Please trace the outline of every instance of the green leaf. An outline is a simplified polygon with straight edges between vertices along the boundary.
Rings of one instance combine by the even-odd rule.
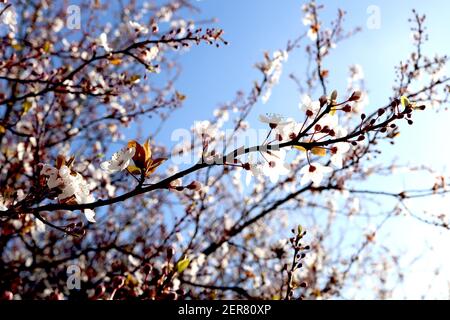
[[[302,225],[299,224],[297,228],[298,233],[299,235],[302,234],[303,229]]]
[[[178,273],[182,273],[189,265],[190,264],[190,260],[186,258],[177,262],[176,267]]]

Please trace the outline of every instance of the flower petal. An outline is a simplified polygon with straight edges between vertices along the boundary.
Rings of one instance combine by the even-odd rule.
[[[90,209],[85,209],[84,212],[86,218],[89,222],[94,223],[96,222],[95,217],[95,211]]]

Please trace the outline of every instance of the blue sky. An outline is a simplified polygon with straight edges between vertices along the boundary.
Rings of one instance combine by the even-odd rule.
[[[301,21],[301,1],[289,0],[278,1],[272,0],[202,0],[196,2],[201,11],[197,18],[218,17],[217,26],[225,30],[225,38],[231,45],[218,49],[212,46],[195,47],[189,52],[180,56],[183,72],[176,87],[188,97],[184,107],[175,113],[156,139],[171,146],[170,135],[173,130],[180,128],[189,129],[194,121],[209,119],[218,104],[233,99],[237,90],[242,89],[248,93],[254,80],[259,79],[260,73],[252,66],[262,59],[263,52],[285,48],[286,41],[294,38],[306,30]],[[361,26],[363,31],[351,39],[340,43],[330,57],[324,61],[326,68],[330,70],[329,87],[344,92],[347,84],[348,65],[356,63],[363,67],[366,85],[369,90],[370,110],[386,104],[390,97],[394,78],[394,66],[406,58],[412,47],[408,20],[412,7],[427,15],[427,27],[431,37],[425,48],[425,53],[450,54],[450,44],[448,40],[450,1],[387,1],[371,0],[367,1],[323,1],[325,8],[322,13],[322,19],[327,22],[334,18],[338,7],[348,11],[345,25],[349,28]],[[411,298],[418,298],[426,292],[434,267],[441,265],[445,268],[441,281],[435,283],[429,297],[448,298],[450,274],[448,246],[450,242],[449,232],[426,226],[412,219],[394,219],[382,232],[390,240],[386,244],[407,250],[406,256],[414,257],[424,248],[424,244],[428,242],[438,247],[433,252],[425,249],[424,263],[419,263],[406,278],[406,285],[396,293],[398,298],[405,294]],[[447,140],[447,130],[450,119],[450,113],[427,110],[415,119],[415,125],[405,129],[394,147],[387,145],[383,147],[384,155],[378,160],[388,163],[390,159],[398,158],[400,163],[413,165],[426,164],[443,171],[444,175],[449,173],[448,162],[450,155]],[[250,117],[252,127],[262,127],[255,119],[258,114],[270,112],[282,113],[288,116],[300,116],[298,109],[299,95],[294,84],[287,76],[293,72],[301,76],[305,66],[305,55],[301,49],[292,54],[285,66],[280,85],[274,88],[271,100],[266,104],[259,103]],[[395,191],[431,185],[435,179],[427,174],[415,175],[396,173],[386,179],[373,179],[363,186],[367,189]],[[412,204],[415,210],[431,209],[448,213],[448,199],[417,201]],[[380,29],[368,29],[366,23],[369,16],[366,8],[374,4],[380,8]]]

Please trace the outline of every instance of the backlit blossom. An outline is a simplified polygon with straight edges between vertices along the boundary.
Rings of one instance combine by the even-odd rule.
[[[177,30],[178,36],[180,37],[184,37],[187,33],[187,32],[191,30],[195,27],[192,21],[190,21],[188,22],[182,19],[177,19],[179,20],[175,20],[171,21],[170,25],[172,29]]]
[[[327,174],[333,171],[333,169],[316,162],[307,165],[300,170],[300,173],[302,176],[300,183],[301,185],[305,185],[310,182],[312,182],[315,187],[319,186],[323,179],[325,174]]]
[[[49,189],[53,189],[57,187],[63,183],[62,179],[58,176],[59,171],[55,168],[46,164],[45,164],[41,172],[42,174],[43,175],[48,177],[47,181],[47,185]]]
[[[264,165],[262,169],[265,176],[269,177],[269,178],[272,183],[276,183],[279,180],[280,176],[284,176],[290,173],[289,165],[285,163],[286,150],[280,150],[278,151],[270,151],[270,154],[265,153],[265,157],[267,161]]]
[[[288,57],[287,51],[274,51],[272,59],[266,53],[266,63],[259,65],[260,69],[265,73],[266,79],[266,83],[264,87],[264,91],[261,98],[263,103],[267,103],[270,98],[272,91],[273,86],[279,83],[282,72],[282,67],[283,62],[287,61]]]
[[[275,114],[268,114],[264,115],[261,115],[260,114],[259,119],[261,122],[269,124],[270,128],[273,129],[279,126],[283,126],[288,124],[292,121],[286,121],[286,120],[283,116]]]
[[[1,14],[0,19],[0,24],[4,24],[7,25],[11,32],[15,32],[16,31],[17,19],[17,15],[14,8],[11,6],[10,6]],[[0,9],[0,10],[1,11],[4,8]]]
[[[93,203],[96,199],[91,195],[89,186],[81,174],[72,170],[66,164],[62,164],[59,169],[48,165],[44,165],[41,174],[44,176],[48,177],[47,182],[48,189],[59,189],[58,200],[64,202],[71,200],[72,198],[79,204]],[[95,212],[89,209],[85,209],[84,212],[88,221],[95,222],[94,215],[95,217]]]
[[[298,134],[302,128],[302,124],[296,122],[294,119],[289,118],[285,120],[287,123],[283,125],[279,125],[275,128],[278,142],[283,142],[293,140]]]
[[[159,9],[159,10],[156,14],[156,15],[161,22],[167,22],[171,20],[173,13],[172,9],[168,6],[164,6]]]
[[[301,99],[300,108],[307,116],[311,116],[315,115],[319,112],[320,108],[320,102],[318,101],[312,101],[312,100],[309,95],[305,94],[303,94]]]
[[[207,120],[203,120],[205,121],[195,121],[194,124],[191,129],[194,133],[200,137],[205,137],[203,136],[212,137],[217,137],[218,131],[216,125]]]
[[[250,183],[252,177],[256,178],[260,177],[264,175],[263,166],[262,164],[255,161],[254,160],[252,155],[250,155],[248,159],[247,166],[248,171],[246,177],[246,185],[248,186]]]
[[[145,62],[149,63],[154,60],[155,60],[158,55],[159,51],[159,50],[157,46],[154,46],[150,48],[145,50],[144,55],[143,53],[143,58]]]
[[[329,129],[333,129],[337,127],[338,125],[338,121],[339,119],[337,115],[325,114],[317,123],[321,128],[325,128],[326,127]]]
[[[309,29],[307,33],[307,35],[312,41],[316,41],[317,39],[318,33],[320,26],[319,24],[312,24]]]
[[[103,47],[106,52],[109,52],[113,50],[109,47],[107,36],[107,34],[103,32],[99,37],[98,40],[98,44],[102,47]]]
[[[145,35],[146,34],[150,31],[149,30],[147,27],[143,26],[137,22],[133,21],[129,21],[129,25],[136,33],[140,33]]]
[[[95,211],[91,209],[85,209],[84,212],[86,219],[90,222],[94,223],[96,222],[95,217]]]
[[[334,166],[338,168],[342,168],[343,164],[343,158],[344,154],[348,152],[350,148],[350,144],[345,142],[341,142],[334,144],[333,147],[332,146],[331,151],[332,156],[331,156],[330,160]]]
[[[104,162],[100,165],[102,169],[109,173],[114,173],[122,171],[126,169],[130,164],[134,155],[135,155],[136,149],[134,148],[125,148],[113,154],[111,160],[107,161]]]
[[[308,13],[305,14],[302,20],[302,23],[306,26],[307,26],[311,25],[314,21],[314,16],[313,14],[308,12]]]

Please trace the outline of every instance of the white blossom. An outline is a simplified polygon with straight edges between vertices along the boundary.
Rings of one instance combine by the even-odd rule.
[[[303,16],[302,23],[306,26],[307,26],[311,25],[314,21],[314,15],[311,13],[307,12],[306,14],[305,12],[304,18]]]
[[[102,169],[111,174],[117,172],[123,171],[124,170],[129,166],[132,159],[135,154],[135,148],[125,148],[113,154],[111,160],[107,161],[104,162],[100,165]]]
[[[320,108],[320,102],[318,101],[312,101],[312,100],[309,95],[305,94],[303,95],[302,95],[300,104],[299,106],[301,110],[305,113],[310,113],[311,115],[315,115],[319,112]]]
[[[258,163],[253,160],[253,157],[250,153],[248,160],[249,169],[246,176],[246,183],[247,187],[250,183],[252,175],[255,179],[264,175],[263,166],[262,164]]]
[[[150,48],[145,50],[143,57],[143,58],[145,61],[145,62],[149,63],[154,60],[155,60],[159,53],[159,50],[157,46],[153,46]]]
[[[332,154],[333,154],[330,159],[331,163],[338,168],[342,168],[343,164],[343,155],[348,152],[350,148],[350,144],[346,142],[340,142],[335,144],[334,145],[332,149]]]
[[[320,125],[322,129],[323,128],[328,127],[329,129],[333,129],[337,127],[338,125],[338,117],[337,115],[325,114],[317,123],[317,125]]]
[[[145,35],[146,34],[150,31],[149,30],[147,27],[143,26],[137,22],[133,21],[129,21],[129,25],[136,33],[140,33]]]
[[[279,180],[280,176],[285,176],[290,172],[289,167],[284,161],[286,154],[286,150],[281,150],[277,151],[270,151],[270,154],[266,154],[265,156],[268,162],[264,164],[263,169],[264,174],[268,177],[272,183],[276,183]]]
[[[218,130],[214,124],[207,120],[203,120],[205,121],[195,121],[194,124],[191,129],[196,134],[200,137],[204,136],[215,137],[217,136],[218,132]]]
[[[107,36],[108,35],[104,32],[102,33],[101,33],[98,39],[98,44],[102,47],[103,47],[106,52],[109,52],[113,50],[109,47]]]
[[[265,86],[265,90],[262,95],[262,101],[265,105],[270,98],[272,91],[272,87],[278,83],[280,79],[282,72],[282,63],[288,60],[288,55],[287,51],[279,51],[281,50],[273,52],[273,57],[268,63],[265,67],[265,73],[267,80],[267,82]]]
[[[295,136],[297,136],[301,129],[302,129],[302,125],[291,118],[289,118],[285,121],[289,123],[284,125],[280,125],[275,128],[278,138],[279,143],[292,140]]]
[[[286,121],[286,120],[283,116],[275,114],[268,114],[264,115],[259,115],[259,119],[261,122],[269,124],[269,126],[273,129],[279,126],[283,126],[288,124],[292,122],[290,121]]]
[[[64,165],[59,169],[52,167],[48,165],[44,165],[41,174],[48,177],[47,186],[51,189],[57,188],[61,191],[57,198],[61,201],[74,197],[78,204],[82,204],[91,203],[95,201],[94,197],[90,193],[90,187],[80,173],[72,171],[71,169]],[[85,209],[84,212],[87,220],[91,222],[95,222],[94,215],[95,217],[95,212],[90,209]]]
[[[85,209],[84,212],[86,218],[89,222],[94,223],[96,222],[95,217],[95,211],[91,209]]]
[[[14,8],[11,6],[8,8],[1,14],[0,19],[0,24],[3,24],[7,25],[11,32],[16,32],[17,19],[17,15]]]
[[[302,174],[302,178],[300,184],[303,185],[308,184],[306,183],[312,182],[315,187],[319,186],[323,179],[325,174],[332,172],[332,168],[323,165],[319,163],[315,162],[308,165],[307,165],[300,170],[300,174]]]

